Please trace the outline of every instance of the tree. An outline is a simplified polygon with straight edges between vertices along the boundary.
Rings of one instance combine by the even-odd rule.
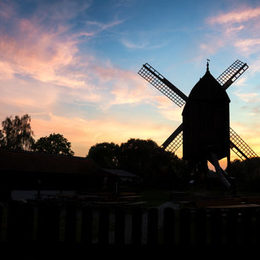
[[[133,139],[129,139],[126,143],[122,143],[120,147],[120,167],[124,169],[128,170],[142,177],[144,181],[144,183],[150,185],[170,188],[177,187],[179,188],[187,183],[188,175],[188,171],[186,162],[180,159],[172,153],[164,150],[163,148],[158,146],[154,141],[150,140]]]
[[[102,142],[104,143],[99,143],[91,147],[88,153],[87,157],[92,159],[99,165],[104,168],[118,168],[119,162],[119,154],[120,150],[119,145],[113,143],[113,142],[110,143],[106,142]]]
[[[24,115],[20,117],[16,115],[13,119],[12,116],[8,117],[3,121],[2,122],[2,130],[0,130],[0,147],[7,150],[12,151],[30,151],[34,143],[33,132],[30,125],[31,119],[31,117],[27,114]]]
[[[120,146],[113,143],[108,143],[106,142],[97,144],[91,147],[87,157],[93,159],[96,163],[105,168],[120,168],[131,172],[141,177],[146,185],[157,186],[168,188],[176,187],[180,188],[188,182],[189,173],[186,162],[180,159],[172,153],[165,150],[157,145],[154,141],[150,140],[135,139],[131,138],[126,143],[122,143]]]
[[[259,191],[260,189],[260,159],[259,157],[255,157],[242,161],[238,160],[234,160],[231,164],[229,170],[230,174],[236,179],[237,188],[242,190]]]
[[[55,155],[61,155],[72,156],[75,154],[74,153],[71,149],[71,143],[62,135],[53,133],[48,136],[39,138],[37,141],[34,145],[34,151],[44,153]]]

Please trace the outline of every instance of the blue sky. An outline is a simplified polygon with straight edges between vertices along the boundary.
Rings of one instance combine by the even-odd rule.
[[[260,1],[208,1],[132,0],[32,1],[0,1],[0,85],[1,89],[0,106],[0,120],[4,120],[6,116],[29,114],[32,118],[32,125],[36,139],[54,132],[62,133],[71,143],[76,155],[85,156],[92,145],[105,141],[118,143],[125,142],[130,138],[152,139],[160,145],[180,123],[182,110],[148,84],[136,73],[146,61],[188,95],[191,89],[206,71],[206,59],[210,58],[210,69],[212,74],[217,77],[237,59],[248,63],[250,69],[227,90],[231,100],[231,125],[256,152],[260,154],[260,31]]]

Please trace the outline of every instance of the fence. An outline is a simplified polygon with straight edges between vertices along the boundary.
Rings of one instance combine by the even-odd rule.
[[[71,205],[59,205],[43,203],[38,204],[14,203],[0,205],[0,241],[3,242],[66,242],[86,245],[87,246],[99,245],[118,246],[132,245],[135,246],[150,245],[154,246],[158,245],[169,246],[205,246],[228,245],[240,246],[241,245],[260,245],[260,208],[255,207],[251,208],[207,209],[179,209],[167,208],[160,210],[157,208],[146,209],[139,207],[95,207]]]

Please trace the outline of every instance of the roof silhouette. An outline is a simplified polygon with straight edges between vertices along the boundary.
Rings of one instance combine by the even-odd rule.
[[[230,100],[226,92],[218,82],[212,75],[209,70],[207,70],[203,77],[197,82],[191,91],[188,100],[196,99],[197,100],[213,100],[218,99],[216,100],[223,99],[227,101],[230,102]]]

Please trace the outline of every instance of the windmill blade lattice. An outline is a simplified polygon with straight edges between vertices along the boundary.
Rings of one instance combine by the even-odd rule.
[[[182,138],[183,124],[181,124],[167,139],[162,145],[163,148],[168,151],[175,153],[182,144],[183,139]]]
[[[249,146],[234,130],[230,127],[230,147],[234,153],[235,153],[243,160],[254,157],[258,157],[258,156]]]
[[[147,63],[143,65],[143,67],[139,70],[138,74],[141,76],[156,88],[170,99],[176,104],[180,107],[182,107],[185,103],[187,99],[187,96],[171,83],[165,78],[157,71],[151,66]]]
[[[166,147],[163,148],[167,151],[171,151],[169,152],[175,153],[179,148],[182,145],[183,141],[183,135],[182,131],[172,140],[174,141],[170,142]]]
[[[241,60],[236,60],[233,64],[226,69],[217,79],[217,80],[224,89],[226,89],[243,74],[249,67],[246,63],[239,61]]]

